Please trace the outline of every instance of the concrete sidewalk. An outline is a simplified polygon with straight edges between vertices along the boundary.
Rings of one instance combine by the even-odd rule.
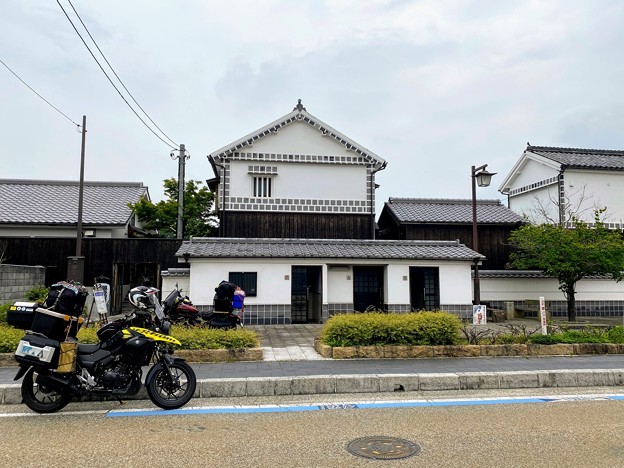
[[[341,360],[323,359],[313,348],[314,339],[321,330],[321,325],[274,325],[249,327],[259,334],[265,360],[252,362],[212,363],[192,364],[198,378],[197,397],[227,397],[386,392],[420,392],[450,390],[482,390],[567,387],[624,387],[624,355],[590,355],[547,357],[443,358],[419,359],[363,359]],[[0,368],[0,403],[20,403],[19,384],[12,380],[18,368]],[[138,398],[147,398],[143,391]]]

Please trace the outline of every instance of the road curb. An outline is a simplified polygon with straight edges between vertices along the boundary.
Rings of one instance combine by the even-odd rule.
[[[624,386],[624,369],[601,369],[599,370],[550,370],[528,371],[440,373],[400,374],[359,374],[281,377],[263,377],[208,379],[198,380],[195,396],[199,398],[329,394],[395,392],[466,390],[494,390],[536,388]],[[21,404],[20,384],[0,384],[0,404]],[[147,399],[144,389],[132,399]]]

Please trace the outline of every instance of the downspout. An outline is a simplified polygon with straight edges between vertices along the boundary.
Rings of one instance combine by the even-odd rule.
[[[374,192],[375,190],[374,175],[378,172],[385,169],[387,165],[387,161],[384,161],[381,166],[377,169],[373,169],[371,172],[371,193],[370,197],[371,209],[371,237],[374,241],[375,237],[375,213],[374,200],[375,196]]]
[[[565,220],[565,191],[564,172],[566,168],[566,165],[562,165],[558,177],[558,197],[559,219],[559,224],[565,228],[564,224]]]
[[[226,169],[224,165],[216,162],[214,158],[209,154],[208,159],[213,168],[213,170],[220,180],[219,186],[219,190],[221,190],[223,195],[219,196],[219,200],[223,203],[225,209],[225,193],[226,173]],[[226,209],[219,210],[224,214],[221,218],[221,222],[219,224],[219,231],[220,237],[224,237],[223,233],[225,232],[225,215]],[[222,170],[222,174],[219,174],[215,167],[220,167]]]

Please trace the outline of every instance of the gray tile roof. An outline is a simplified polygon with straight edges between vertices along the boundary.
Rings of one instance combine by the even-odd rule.
[[[534,146],[528,145],[526,150],[533,153],[540,155],[568,167],[577,168],[599,169],[620,170],[624,170],[624,151],[593,149],[567,148]]]
[[[76,224],[78,216],[79,183],[70,181],[16,180],[0,179],[0,224]],[[140,183],[106,182],[84,182],[83,225],[125,225],[131,216],[131,211],[126,204],[138,202],[141,197],[147,194],[147,188]]]
[[[463,199],[424,199],[402,198],[391,198],[384,204],[384,210],[388,210],[399,223],[428,223],[451,224],[472,224],[472,201]],[[481,224],[517,224],[523,222],[523,218],[505,206],[498,200],[477,200],[477,221]]]
[[[184,242],[176,254],[180,257],[189,254],[191,258],[196,257],[229,258],[313,258],[336,259],[387,259],[450,260],[471,261],[476,258],[486,258],[456,241],[403,241],[357,240],[295,239],[257,239],[235,238],[194,238]]]
[[[482,278],[497,279],[520,278],[554,278],[539,270],[479,270],[479,277]],[[584,277],[584,279],[609,279],[611,275],[589,275]]]

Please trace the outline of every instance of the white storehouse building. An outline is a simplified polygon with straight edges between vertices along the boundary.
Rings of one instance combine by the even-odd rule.
[[[321,323],[334,313],[372,308],[393,311],[408,311],[416,308],[443,309],[467,316],[471,310],[471,265],[484,257],[456,241],[375,240],[375,174],[387,167],[384,159],[307,112],[300,101],[293,111],[212,153],[208,157],[216,177],[207,182],[216,196],[216,205],[220,222],[220,236],[216,238],[195,238],[184,242],[176,254],[189,268],[172,270],[164,277],[163,291],[169,289],[172,281],[184,286],[196,305],[211,310],[215,286],[222,280],[228,280],[241,285],[247,294],[245,316],[246,323],[289,323],[304,322]]]

